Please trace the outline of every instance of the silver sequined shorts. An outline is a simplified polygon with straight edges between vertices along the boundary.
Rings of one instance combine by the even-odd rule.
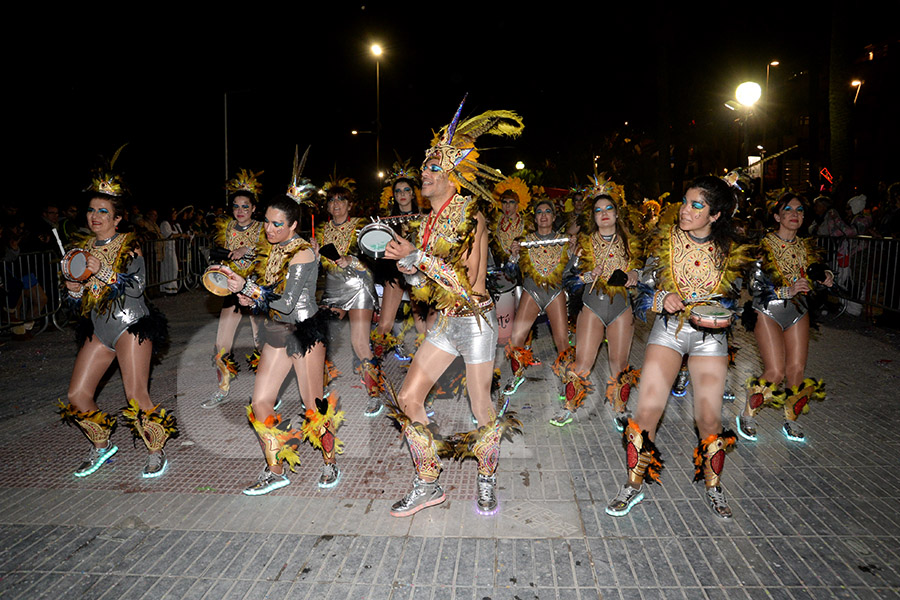
[[[654,344],[673,349],[683,356],[687,354],[694,356],[728,356],[728,345],[725,332],[719,333],[712,333],[695,329],[689,320],[685,320],[676,336],[679,320],[678,316],[672,316],[668,318],[668,325],[663,317],[657,316],[647,341],[647,345]]]
[[[373,310],[377,303],[373,277],[370,271],[359,271],[349,267],[340,272],[327,271],[325,289],[322,301],[323,305],[342,310]]]
[[[585,293],[583,297],[584,307],[588,309],[603,322],[604,326],[608,326],[626,311],[630,305],[627,298],[619,293],[612,297],[602,293]]]
[[[429,342],[439,349],[455,356],[462,356],[466,364],[476,364],[494,361],[498,337],[498,328],[495,308],[492,308],[484,313],[484,318],[473,316],[450,316],[440,315],[426,335],[425,341]]]

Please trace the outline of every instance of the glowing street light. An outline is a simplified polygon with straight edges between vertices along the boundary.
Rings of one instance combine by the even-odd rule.
[[[760,85],[754,82],[744,82],[737,87],[735,94],[736,99],[744,106],[749,108],[758,101],[761,96],[762,91]]]
[[[379,44],[375,43],[370,46],[370,51],[376,58],[376,127],[375,131],[376,137],[376,170],[380,169],[380,133],[381,129],[380,114],[380,58],[383,53],[383,49]]]
[[[515,163],[515,168],[518,170],[522,170],[526,167],[525,166],[524,162],[520,160]]]
[[[853,103],[856,104],[860,91],[864,81],[856,79],[851,82],[851,86],[856,88],[856,92]]]

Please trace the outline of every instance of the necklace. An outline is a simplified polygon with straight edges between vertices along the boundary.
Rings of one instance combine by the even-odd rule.
[[[112,241],[119,235],[117,231],[114,235],[108,238],[100,240],[95,240],[93,245],[95,248],[104,246],[108,244]]]

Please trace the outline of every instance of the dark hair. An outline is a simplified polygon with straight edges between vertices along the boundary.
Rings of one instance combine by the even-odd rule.
[[[298,203],[286,195],[278,195],[269,203],[267,208],[273,208],[282,211],[286,217],[286,225],[289,226],[295,223],[298,223],[300,219],[300,208]]]
[[[792,192],[786,192],[780,196],[773,207],[772,212],[774,214],[781,212],[785,206],[795,199],[799,201],[801,205],[804,209],[808,209],[809,205],[807,201],[804,197]]]
[[[412,212],[416,213],[420,212],[417,195],[415,191],[418,183],[412,178],[399,178],[391,184],[391,216],[397,216],[401,214],[399,206],[394,197],[396,190],[396,186],[401,183],[407,183],[413,191],[412,204]]]
[[[738,197],[738,192],[719,177],[711,176],[702,176],[695,179],[690,185],[688,189],[698,189],[709,208],[710,216],[718,214],[719,216],[711,225],[711,239],[721,252],[725,253],[729,251],[731,244],[735,238],[732,220],[732,216],[737,205]]]
[[[326,203],[338,197],[341,197],[348,202],[353,202],[355,198],[353,193],[350,189],[343,186],[331,186],[326,192],[325,199]]]
[[[542,205],[549,205],[555,218],[556,212],[556,207],[553,201],[549,199],[542,199],[537,202],[534,206],[533,211],[536,213],[538,207]]]
[[[396,192],[396,186],[401,183],[407,183],[414,192],[417,186],[417,182],[411,178],[399,178],[393,182],[391,188],[392,194]]]
[[[511,189],[506,189],[500,196],[500,200],[508,198],[514,199],[518,202],[520,200],[517,193]]]
[[[92,199],[98,199],[105,200],[111,203],[113,208],[113,218],[119,216],[123,217],[127,216],[126,206],[123,197],[119,196],[114,196],[98,192],[93,192],[89,194],[88,201],[88,205]]]

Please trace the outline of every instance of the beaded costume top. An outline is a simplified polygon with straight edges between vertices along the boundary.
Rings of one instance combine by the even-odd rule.
[[[674,221],[678,213],[678,205],[674,205],[660,221],[660,227],[648,246],[648,256],[658,258],[656,274],[656,289],[678,294],[687,303],[700,303],[712,298],[736,296],[739,291],[734,286],[735,282],[741,275],[743,267],[750,261],[749,246],[732,243],[727,252],[723,252],[710,241],[697,241],[679,227]]]
[[[478,202],[471,197],[456,194],[420,223],[416,236],[416,246],[431,259],[428,267],[422,263],[418,265],[430,278],[422,285],[414,288],[412,292],[414,299],[435,304],[438,310],[471,305],[473,301],[472,285],[469,281],[466,266],[466,260],[472,248],[477,226]]]
[[[511,219],[502,214],[494,224],[491,231],[491,249],[494,255],[495,260],[499,265],[509,261],[512,243],[518,239],[523,235],[525,229],[524,220],[518,213]]]
[[[268,255],[254,264],[254,273],[257,283],[270,289],[274,294],[280,294],[283,290],[291,260],[296,253],[311,247],[310,243],[298,236],[285,243],[271,245]]]
[[[84,285],[84,291],[80,307],[80,314],[85,317],[93,310],[105,315],[112,308],[112,303],[124,293],[124,287],[132,282],[137,277],[127,272],[132,261],[138,254],[138,243],[133,233],[119,233],[105,245],[95,246],[96,236],[91,235],[75,242],[74,246],[86,250],[101,261],[101,271],[93,274]],[[108,275],[108,282],[102,279]]]
[[[568,244],[552,244],[520,249],[519,258],[519,266],[523,275],[531,279],[539,286],[546,290],[559,288],[562,281],[562,276],[569,261]],[[526,242],[541,240],[554,237],[554,232],[545,237],[535,233],[530,233],[524,237]]]
[[[218,220],[215,225],[215,236],[214,241],[217,246],[232,251],[245,247],[252,248],[242,259],[225,261],[226,265],[239,275],[245,278],[252,270],[254,255],[264,254],[268,246],[263,225],[260,221],[252,221],[246,229],[241,230],[236,219],[223,218]]]
[[[607,282],[614,271],[618,269],[626,273],[641,266],[641,252],[640,243],[637,236],[630,236],[626,242],[620,235],[616,234],[608,241],[603,238],[598,231],[590,235],[579,234],[578,241],[580,252],[578,270],[586,275],[593,272],[596,267],[601,267],[601,271],[596,277],[592,275],[584,280],[591,279],[592,288],[611,296],[618,294],[627,295],[627,289],[623,286],[609,286]]]
[[[329,244],[333,244],[342,257],[357,253],[357,231],[365,225],[366,220],[362,218],[348,218],[343,224],[337,225],[331,220],[316,228],[316,239],[320,247]],[[329,271],[343,271],[335,262],[321,255],[322,265]]]
[[[784,241],[773,232],[769,232],[761,241],[760,248],[762,256],[761,264],[763,271],[775,286],[789,286],[801,278],[807,278],[807,268],[820,259],[820,252],[814,240],[796,238],[790,241]]]

